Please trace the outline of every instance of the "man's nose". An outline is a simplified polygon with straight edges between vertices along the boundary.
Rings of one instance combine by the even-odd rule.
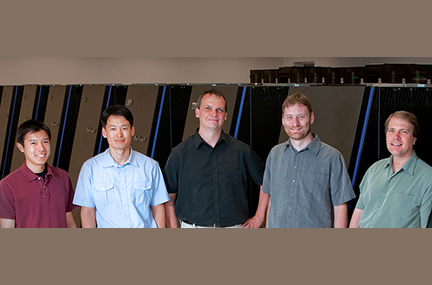
[[[40,150],[44,150],[42,151],[46,150],[46,148],[44,144],[43,143],[39,143],[38,145],[38,149]]]

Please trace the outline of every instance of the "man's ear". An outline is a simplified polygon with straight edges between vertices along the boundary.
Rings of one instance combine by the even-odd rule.
[[[199,108],[195,108],[195,114],[196,118],[199,118]]]
[[[21,144],[17,142],[16,145],[21,152],[24,153],[24,148],[22,144],[21,146]]]
[[[102,134],[104,138],[107,138],[106,131],[104,127],[102,127]]]

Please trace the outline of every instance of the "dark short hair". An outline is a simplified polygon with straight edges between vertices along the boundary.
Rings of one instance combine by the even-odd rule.
[[[122,116],[129,122],[131,127],[133,126],[133,116],[130,110],[124,106],[122,105],[111,105],[106,109],[102,112],[101,119],[101,123],[103,128],[105,128],[107,123],[108,118],[112,115],[113,116]]]
[[[409,112],[401,110],[393,113],[389,116],[385,122],[384,127],[385,125],[385,133],[387,133],[388,127],[390,120],[394,117],[408,121],[412,126],[412,129],[413,137],[417,138],[420,133],[420,129],[418,123],[417,117],[413,114]]]
[[[287,96],[282,105],[282,112],[284,112],[285,108],[287,108],[296,104],[301,104],[307,107],[309,114],[312,114],[312,105],[310,101],[304,94],[297,92],[297,93]]]
[[[211,90],[204,91],[199,97],[196,104],[196,108],[200,109],[202,99],[206,94],[213,95],[223,98],[225,102],[225,112],[227,112],[227,103],[226,99],[224,95],[220,90],[214,89],[209,89]]]
[[[28,120],[24,122],[18,127],[17,134],[16,139],[17,137],[17,142],[24,146],[24,141],[26,134],[31,133],[40,132],[38,131],[44,130],[47,134],[50,140],[51,140],[51,133],[49,128],[43,123],[39,121],[33,120]]]

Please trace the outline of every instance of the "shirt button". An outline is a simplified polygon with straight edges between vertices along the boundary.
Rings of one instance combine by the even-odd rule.
[[[294,183],[295,181],[296,180],[291,181]]]
[[[289,207],[289,210],[291,210],[291,207]]]
[[[293,196],[293,193],[291,193],[291,196]]]
[[[298,166],[294,166],[295,170],[297,167]]]

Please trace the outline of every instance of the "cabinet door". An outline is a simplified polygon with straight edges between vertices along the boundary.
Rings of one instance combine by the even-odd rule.
[[[17,127],[24,122],[33,118],[33,111],[35,103],[36,94],[37,86],[24,86],[18,121]],[[17,147],[14,147],[11,164],[10,172],[12,172],[21,166],[25,160],[24,156]],[[15,137],[13,145],[17,142]]]
[[[154,85],[140,85],[132,85],[128,87],[125,106],[131,111],[134,117],[135,134],[131,143],[133,149],[147,155],[147,151],[150,139],[151,131],[157,99],[159,87]]]
[[[93,157],[96,141],[97,129],[98,129],[101,113],[100,113],[103,103],[105,89],[105,85],[85,85],[82,92],[81,101],[78,114],[75,133],[68,171],[73,187],[75,187],[82,164],[89,158]]]
[[[13,95],[13,86],[3,86],[2,98],[0,108],[0,145],[1,149],[0,154],[0,159],[2,167],[5,163],[3,160],[3,155],[11,144],[13,148],[13,142],[8,142],[7,137],[8,125],[10,113],[11,103]]]
[[[51,154],[48,160],[49,165],[53,165],[53,162],[55,154],[59,132],[59,128],[61,123],[62,117],[62,107],[64,103],[66,91],[66,86],[57,85],[53,86],[50,86],[47,102],[44,123],[50,128],[51,134]]]

